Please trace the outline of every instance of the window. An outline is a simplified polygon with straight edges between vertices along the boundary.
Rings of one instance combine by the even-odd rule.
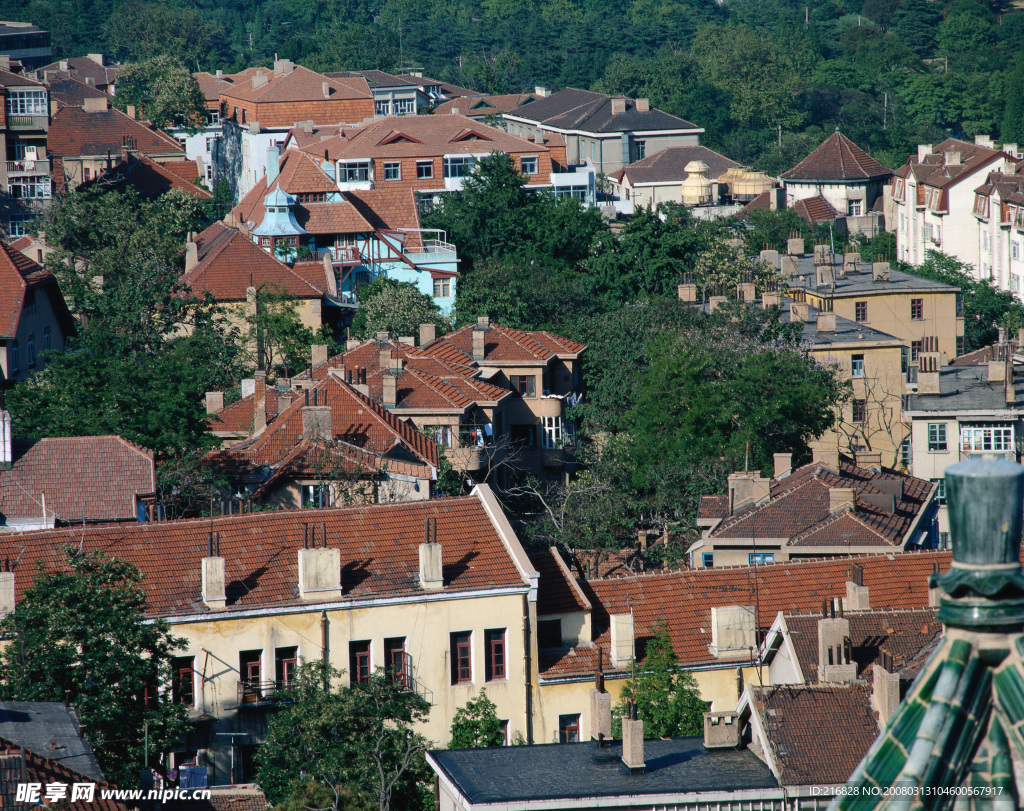
[[[866,400],[860,399],[852,399],[852,423],[862,423],[866,421]]]
[[[1021,247],[1019,242],[1015,240],[1011,241],[1011,258],[1018,261],[1021,257]]]
[[[944,452],[948,450],[946,429],[947,427],[945,423],[928,423],[928,448],[929,452]]]
[[[35,344],[34,333],[29,333],[27,340],[27,351],[28,367],[32,369],[35,365]]]
[[[11,214],[9,217],[9,235],[13,238],[27,235],[28,231],[28,226],[31,216],[27,214]]]
[[[392,115],[412,115],[416,114],[416,104],[415,99],[394,99],[392,106]]]
[[[580,718],[580,714],[572,714],[568,715],[559,715],[559,743],[575,743],[579,742]]]
[[[646,143],[643,139],[635,141],[636,160],[643,160],[646,156]]]
[[[390,112],[390,101],[386,99],[375,101],[375,115],[387,116]]]
[[[172,675],[171,694],[173,702],[190,706],[195,706],[194,683],[194,657],[177,657],[172,660]]]
[[[705,568],[714,568],[714,554],[710,552],[702,553],[702,566]]]
[[[43,348],[44,352],[50,351],[51,347],[51,333],[49,327],[44,327],[43,334]]]
[[[339,164],[339,178],[340,182],[365,182],[370,180],[370,161],[359,161]]]
[[[538,158],[535,156],[523,156],[520,160],[521,170],[524,175],[536,175],[538,172]]]
[[[912,320],[923,320],[924,316],[923,311],[923,299],[916,298],[911,300],[911,316]]]
[[[396,682],[404,686],[409,686],[410,669],[408,663],[406,651],[406,638],[401,636],[396,638],[385,638],[384,643],[385,666],[389,680]]]
[[[205,137],[205,150],[208,154],[212,152],[213,145],[215,138],[213,137]]]
[[[433,161],[417,161],[416,165],[417,173],[417,179],[433,179]]]
[[[936,479],[929,480],[937,484],[934,497],[936,504],[941,506],[947,504],[945,482],[944,478],[940,478]]]
[[[502,740],[502,745],[507,746],[509,745],[509,720],[505,719],[500,719]]]
[[[867,301],[859,301],[855,303],[855,320],[862,323],[867,321]]]
[[[371,672],[371,644],[369,640],[351,641],[349,645],[349,668],[351,684],[364,684],[368,682]]]
[[[424,426],[424,430],[433,437],[434,441],[439,445],[446,447],[453,447],[453,432],[451,426],[443,425],[435,425],[433,426]]]
[[[932,189],[928,187],[925,187],[925,194],[924,198],[926,207],[930,207],[932,199]],[[927,230],[926,231],[926,238],[928,235]],[[927,224],[925,228],[927,229]]]
[[[510,383],[513,391],[524,397],[536,397],[536,392],[535,383],[536,379],[534,375],[510,375]]]
[[[451,662],[451,681],[452,685],[470,683],[472,680],[472,662],[471,631],[451,633],[450,638]]]
[[[239,667],[240,681],[242,685],[242,703],[252,703],[262,699],[261,680],[261,670],[262,650],[239,651]]]
[[[900,448],[900,462],[903,468],[910,470],[912,463],[912,444],[911,439],[908,435],[901,443]]]
[[[45,90],[12,90],[8,92],[6,103],[6,111],[8,115],[48,115],[47,95]]]
[[[554,449],[561,448],[563,444],[562,417],[558,416],[542,417],[542,447],[549,449]]]
[[[384,181],[390,181],[401,180],[401,162],[384,162]]]
[[[749,565],[761,565],[774,563],[774,553],[748,553],[748,561]]]
[[[443,158],[443,176],[446,178],[461,178],[470,174],[475,163],[475,159],[471,156],[452,156]]]
[[[36,176],[22,176],[9,179],[8,188],[10,196],[16,199],[46,199],[51,197],[51,183],[49,175],[40,175]]]
[[[964,336],[957,336],[955,340],[956,340],[955,352],[958,357],[964,355]]]
[[[538,647],[547,649],[558,648],[562,648],[561,624],[561,620],[546,620],[537,622],[538,643]]]
[[[301,485],[301,506],[307,508],[321,508],[331,506],[331,494],[329,485],[315,484],[313,485]]]
[[[510,439],[515,444],[524,447],[536,447],[536,426],[532,425],[511,425],[509,432]]]
[[[923,346],[923,342],[920,340],[911,341],[911,362],[917,362]]]
[[[278,689],[291,686],[295,679],[298,665],[297,646],[275,648],[275,685]]]
[[[487,682],[506,679],[506,629],[493,629],[485,631],[485,678]]]
[[[242,110],[242,116],[241,121],[243,124],[246,123],[247,113],[246,109],[244,107]]]
[[[956,317],[963,317],[964,313],[964,300],[962,292],[957,292],[955,299],[955,305],[956,309],[955,311]]]
[[[969,452],[1005,452],[1013,449],[1013,425],[996,424],[992,425],[961,426],[961,450]]]
[[[908,372],[910,363],[910,353],[908,348],[904,346],[901,346],[901,371],[904,375]]]
[[[439,278],[433,280],[433,298],[449,298],[451,295],[451,282],[450,278]]]
[[[865,362],[863,354],[856,354],[851,356],[851,377],[865,377]]]
[[[15,340],[9,344],[10,350],[10,358],[11,368],[13,372],[17,372],[19,369],[18,342]]]
[[[863,212],[863,201],[859,200],[850,200],[848,203],[848,216],[861,216]]]
[[[260,242],[261,247],[267,248],[272,246],[272,239],[269,237],[261,237]]]

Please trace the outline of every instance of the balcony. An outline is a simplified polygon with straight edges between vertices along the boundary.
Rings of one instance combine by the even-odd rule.
[[[315,253],[316,259],[321,261],[327,256],[333,264],[361,264],[363,260],[357,248],[353,247],[338,247],[334,248],[325,248],[317,249]]]
[[[6,115],[6,125],[8,130],[19,131],[46,131],[48,128],[49,120],[47,115]]]
[[[6,161],[6,170],[8,178],[20,175],[49,175],[51,170],[50,160],[29,160]]]
[[[493,445],[479,445],[473,444],[467,440],[461,447],[446,448],[446,454],[455,469],[468,473],[473,473],[486,471],[490,465],[496,464],[505,456],[506,448]]]
[[[275,703],[280,700],[280,693],[293,686],[294,682],[288,681],[269,681],[239,680],[237,686],[237,699],[239,708],[266,706]]]

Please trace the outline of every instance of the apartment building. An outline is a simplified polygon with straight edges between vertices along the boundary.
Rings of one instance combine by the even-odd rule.
[[[929,250],[941,251],[971,266],[978,278],[993,278],[1002,289],[1010,289],[1008,258],[996,253],[1003,245],[1002,240],[988,241],[976,215],[976,190],[984,185],[991,172],[1013,173],[1018,161],[1016,144],[1009,144],[997,149],[988,137],[978,136],[974,144],[955,139],[948,139],[937,145],[919,145],[917,156],[911,156],[892,178],[891,193],[894,223],[897,237],[897,258],[912,264],[921,264]]]
[[[365,79],[373,95],[376,116],[386,117],[423,114],[446,97],[439,83],[413,74],[396,75],[377,70],[327,72],[323,74],[329,78],[346,80],[356,78]]]
[[[73,57],[44,65],[35,69],[35,78],[48,83],[57,80],[71,80],[93,88],[112,96],[117,76],[121,69],[119,64],[109,64],[103,53],[92,53],[82,57]]]
[[[50,100],[46,85],[22,74],[12,72],[9,58],[0,58],[0,89],[3,93],[5,114],[0,126],[3,139],[4,158],[0,172],[0,187],[7,193],[0,196],[0,230],[6,238],[17,238],[27,233],[31,220],[38,215],[52,195],[51,166],[47,150],[48,133],[50,129]]]
[[[52,57],[51,41],[49,31],[27,22],[3,21],[0,25],[0,54],[11,60],[17,60],[27,67],[32,68],[48,62]]]
[[[573,88],[568,88],[554,93],[538,93],[543,97],[503,114],[502,118],[509,132],[522,138],[533,139],[538,132],[560,134],[565,140],[568,166],[588,164],[598,173],[610,176],[632,163],[671,146],[697,146],[704,128],[651,107],[648,99],[633,99]]]
[[[273,70],[260,68],[248,70],[227,86],[220,86],[220,109],[223,131],[217,154],[218,177],[228,182],[232,200],[238,201],[251,191],[266,173],[268,148],[275,147],[280,151],[291,128],[303,120],[316,124],[345,124],[356,126],[373,119],[375,112],[374,98],[366,81],[362,76],[343,79],[327,77],[286,60],[276,60]]]
[[[975,189],[973,216],[976,223],[980,261],[978,269],[980,278],[989,278],[997,286],[1020,297],[1024,294],[1024,161],[1019,161],[1011,172],[995,171],[989,173],[984,184]]]

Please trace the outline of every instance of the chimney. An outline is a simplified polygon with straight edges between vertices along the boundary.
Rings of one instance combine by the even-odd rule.
[[[629,701],[627,715],[622,720],[622,761],[631,774],[644,774],[646,765],[644,758],[644,728],[643,721],[637,718],[637,708],[635,703]]]
[[[198,256],[198,244],[193,240],[191,240],[186,243],[185,250],[185,271],[189,272],[197,266],[199,261]]]
[[[315,548],[303,548],[298,550],[299,597],[305,600],[322,600],[337,599],[342,596],[341,579],[341,557],[339,548],[329,548],[323,545]],[[325,524],[321,524],[321,544],[325,544]]]
[[[543,130],[542,132],[539,128],[534,134],[533,140],[535,144],[542,145],[545,141]]]
[[[809,319],[809,305],[805,302],[797,302],[793,301],[790,306],[790,323],[798,323],[807,322]]]
[[[271,145],[267,147],[266,187],[269,188],[278,177],[280,154],[277,145]]]
[[[932,153],[933,148],[933,144],[918,144],[918,162],[920,163],[924,162],[925,158]]]
[[[597,668],[595,674],[595,687],[590,690],[591,710],[591,740],[603,745],[605,741],[612,740],[611,694],[606,691],[604,687],[603,664],[602,659],[603,655],[601,646],[596,646]]]
[[[816,464],[821,464],[829,467],[838,472],[839,466],[839,450],[812,449],[812,462]]]
[[[988,382],[1005,382],[1006,376],[1006,365],[1004,361],[1000,360],[991,360],[987,362],[988,376]]]
[[[126,114],[133,120],[137,118],[137,109],[135,105],[126,105]]]
[[[750,504],[759,504],[770,497],[770,478],[761,476],[760,471],[744,471],[728,475],[728,487],[730,514]]]
[[[738,748],[741,742],[741,723],[738,713],[731,711],[724,712],[704,712],[704,745],[706,749]]]
[[[383,404],[387,407],[394,408],[397,404],[397,377],[393,374],[386,372],[383,376]]]
[[[322,93],[325,98],[329,98],[331,89],[329,81],[322,81]]]
[[[392,350],[390,346],[380,349],[378,353],[378,364],[381,370],[385,371],[392,368]]]
[[[834,312],[819,312],[817,316],[816,325],[816,331],[819,333],[835,333],[836,329],[836,317]]]
[[[4,617],[14,611],[16,603],[15,590],[15,574],[12,572],[0,572],[0,618]]]
[[[610,616],[610,625],[611,647],[610,654],[613,665],[620,666],[632,660],[635,656],[635,644],[633,616],[630,612],[629,614],[615,614]]]
[[[623,97],[611,99],[611,114],[614,115],[625,113],[626,107],[627,99]]]
[[[860,468],[880,470],[882,463],[882,456],[881,452],[856,451],[854,455],[855,463]]]
[[[255,373],[254,400],[254,409],[253,434],[261,432],[267,425],[266,400],[266,372],[258,369]]]
[[[844,275],[855,274],[860,272],[861,264],[861,256],[859,252],[847,252],[843,258],[843,271]]]
[[[760,252],[759,257],[760,261],[769,263],[778,269],[780,263],[780,259],[778,251],[774,250],[766,249]]]
[[[691,303],[696,302],[697,298],[697,286],[694,284],[679,284],[677,289],[678,291],[678,297],[680,301]]]
[[[849,488],[829,487],[829,510],[832,515],[846,508],[855,509],[856,493],[854,488]]]
[[[486,336],[489,326],[477,323],[479,324],[473,328],[472,335],[472,358],[475,360],[484,360],[486,357]]]
[[[69,60],[59,60],[58,65],[58,71],[69,71],[70,69]]]
[[[975,144],[989,149],[994,148],[994,144],[991,138],[987,135],[975,135]]]
[[[210,533],[208,543],[208,555],[201,560],[201,578],[202,600],[210,609],[223,609],[226,605],[225,580],[225,559],[219,555],[219,533]]]
[[[727,303],[729,299],[725,296],[711,296],[708,301],[710,312],[714,312]]]
[[[258,72],[251,77],[251,85],[253,91],[267,84],[269,80],[267,74],[262,72]]]
[[[766,309],[775,306],[781,306],[781,293],[773,291],[766,291],[762,293],[762,308]]]
[[[398,344],[401,346],[416,347],[415,339],[411,336],[400,336],[397,340]]]
[[[890,262],[872,262],[872,277],[874,282],[886,282],[890,281]]]
[[[330,439],[333,435],[332,426],[332,409],[328,406],[303,406],[302,412],[303,440],[313,441]]]
[[[792,453],[776,453],[773,455],[774,463],[774,478],[778,479],[782,476],[787,475],[792,471]]]
[[[5,409],[0,409],[0,470],[7,470],[11,468],[13,464],[13,424],[10,412]]]
[[[752,303],[756,296],[756,286],[752,283],[742,283],[737,286],[737,297],[741,302]]]
[[[753,606],[735,605],[711,607],[710,611],[711,619],[712,642],[708,651],[718,659],[748,658],[756,644],[755,611]]]
[[[645,98],[640,99],[635,99],[635,105],[637,112],[648,112],[650,109],[649,99]]]
[[[222,69],[217,69],[216,72],[216,78],[218,81],[223,80],[224,74]]]
[[[436,324],[419,324],[419,345],[423,346],[432,342],[436,339]]]
[[[873,692],[872,699],[879,716],[879,726],[883,731],[890,720],[896,713],[900,704],[900,679],[898,673],[891,672],[877,662],[873,666]],[[884,659],[890,659],[886,655]]]
[[[801,237],[795,237],[787,240],[787,255],[799,257],[804,255],[805,249],[804,239]]]
[[[313,368],[323,364],[325,364],[328,360],[328,346],[323,344],[315,344],[311,346],[311,361]]]
[[[437,540],[437,533],[436,518],[426,518],[424,522],[424,542],[419,545],[419,579],[420,587],[425,590],[437,590],[442,589],[444,584],[443,577],[442,546]]]
[[[862,582],[863,578],[862,569],[856,565],[851,573],[857,577],[846,582],[846,606],[848,611],[865,611],[870,609],[869,589]]]
[[[277,403],[277,412],[279,415],[289,408],[294,399],[292,391],[279,392]]]
[[[83,110],[86,112],[103,112],[109,109],[108,103],[109,99],[105,96],[96,98],[88,97],[83,100]]]
[[[851,661],[850,621],[842,617],[821,618],[818,622],[818,682],[851,682],[857,677],[857,665]]]
[[[959,166],[961,163],[961,154],[959,151],[951,150],[946,152],[946,166]]]
[[[936,395],[941,394],[940,382],[939,359],[932,353],[922,353],[918,360],[919,365],[917,395],[927,394]]]
[[[209,415],[218,414],[224,407],[224,396],[223,392],[214,391],[210,391],[205,394],[206,413]]]
[[[102,67],[105,65],[104,55],[99,53],[91,53],[87,54],[87,58],[93,61],[98,65]]]

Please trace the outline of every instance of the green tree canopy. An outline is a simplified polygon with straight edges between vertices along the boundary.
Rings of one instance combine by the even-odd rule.
[[[82,553],[75,547],[64,548],[62,566],[56,571],[37,570],[30,588],[0,626],[9,641],[0,656],[0,692],[5,700],[32,701],[63,701],[70,696],[87,737],[108,780],[123,786],[136,785],[145,758],[144,727],[148,726],[150,763],[179,743],[185,731],[186,706],[162,700],[158,685],[169,683],[172,653],[186,642],[172,636],[166,621],[146,617],[146,596],[140,584],[143,575],[134,565],[96,553]]]
[[[451,737],[448,748],[476,748],[502,745],[505,740],[501,720],[497,717],[496,706],[487,696],[486,689],[481,689],[480,694],[474,698],[470,698],[464,706],[457,709],[451,726]]]
[[[371,337],[378,331],[387,331],[397,336],[418,336],[419,324],[433,324],[441,328],[442,333],[451,326],[442,314],[439,307],[430,296],[422,293],[411,283],[398,281],[382,275],[370,284],[360,289],[358,296],[360,306],[353,321],[352,330],[355,335],[364,339]]]
[[[206,109],[205,98],[197,82],[187,68],[179,61],[173,57],[163,55],[127,65],[117,75],[117,93],[113,98],[114,104],[123,111],[129,106],[136,106],[139,118],[150,120],[156,127],[166,128],[177,125],[195,131],[206,124]]]

